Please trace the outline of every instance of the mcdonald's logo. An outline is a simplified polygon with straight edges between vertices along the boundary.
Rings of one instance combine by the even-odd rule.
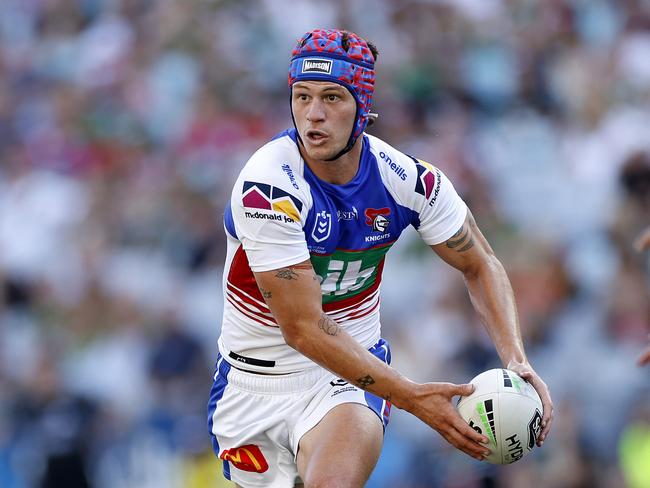
[[[221,459],[231,462],[235,467],[244,471],[262,473],[268,470],[268,464],[261,451],[258,446],[251,444],[229,449],[222,452],[220,456]]]

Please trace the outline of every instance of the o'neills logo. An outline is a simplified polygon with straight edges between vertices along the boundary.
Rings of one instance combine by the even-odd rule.
[[[231,462],[235,467],[244,471],[262,473],[268,470],[268,464],[258,446],[249,444],[239,447],[226,450],[220,456],[221,459]]]
[[[331,74],[332,64],[332,60],[320,59],[316,59],[313,58],[309,59],[304,59],[302,67],[302,73],[311,72],[315,72],[322,73]]]

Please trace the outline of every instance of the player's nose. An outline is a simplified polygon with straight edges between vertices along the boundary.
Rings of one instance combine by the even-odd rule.
[[[306,112],[306,116],[307,120],[311,122],[316,121],[321,121],[325,119],[325,112],[323,104],[320,100],[314,99],[309,105]]]

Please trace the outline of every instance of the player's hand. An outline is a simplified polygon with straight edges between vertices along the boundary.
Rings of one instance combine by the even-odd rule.
[[[487,438],[470,427],[460,416],[452,404],[452,397],[457,395],[464,396],[470,395],[474,391],[474,386],[470,384],[458,385],[450,383],[427,383],[418,385],[418,389],[413,398],[413,406],[408,410],[438,432],[452,445],[475,459],[482,460],[491,453],[484,444],[488,442]]]
[[[542,429],[537,439],[537,447],[541,446],[550,430],[553,417],[553,404],[551,398],[549,389],[545,382],[541,379],[528,363],[521,363],[514,361],[510,361],[506,367],[518,374],[521,378],[530,383],[539,395],[543,406]]]
[[[638,252],[642,252],[646,250],[650,249],[650,225],[636,238],[634,242],[634,246]]]
[[[650,363],[650,344],[646,346],[646,347],[642,353],[639,357],[637,361],[638,366],[643,366],[649,363]],[[649,338],[650,340],[650,335]]]

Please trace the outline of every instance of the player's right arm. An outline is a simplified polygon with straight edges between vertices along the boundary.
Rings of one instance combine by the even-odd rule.
[[[480,442],[487,443],[487,438],[473,430],[459,415],[450,402],[454,395],[468,395],[474,390],[472,385],[456,385],[449,383],[431,383],[419,384],[411,381],[377,358],[364,348],[322,310],[320,283],[309,260],[298,264],[274,270],[254,273],[259,288],[281,330],[287,344],[323,367],[361,388],[384,398],[399,408],[409,411],[436,430],[451,444],[474,458],[480,459],[490,452]]]

